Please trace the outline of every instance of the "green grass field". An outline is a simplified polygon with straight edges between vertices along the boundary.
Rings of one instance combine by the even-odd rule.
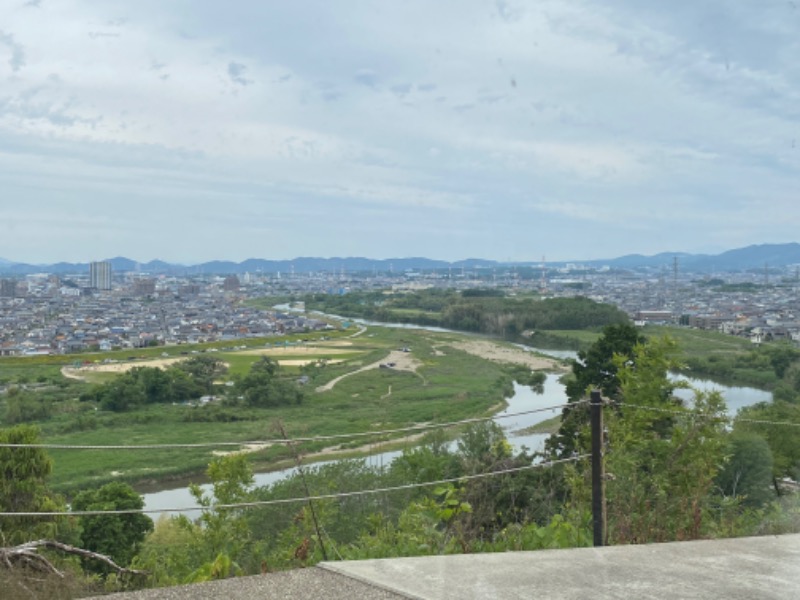
[[[714,355],[744,354],[753,349],[752,345],[748,340],[717,332],[694,329],[684,327],[647,325],[641,330],[643,335],[649,338],[668,336],[677,342],[680,350],[684,355],[702,358]],[[560,338],[573,340],[585,347],[596,341],[601,335],[601,331],[571,330],[550,330],[542,333]],[[536,345],[536,336],[531,339],[531,344]]]
[[[370,327],[364,334],[350,338],[356,329],[333,336],[329,334],[296,336],[292,338],[247,341],[245,351],[230,351],[231,343],[191,347],[199,351],[217,349],[213,355],[229,365],[225,379],[245,374],[264,349],[278,360],[318,361],[327,359],[341,361],[314,368],[284,366],[284,375],[294,377],[304,373],[312,379],[305,387],[305,399],[302,405],[270,409],[234,408],[221,406],[151,405],[126,413],[105,412],[77,399],[91,383],[65,382],[60,372],[62,366],[113,359],[126,359],[131,353],[96,353],[65,357],[0,358],[0,377],[6,383],[30,382],[39,389],[58,388],[58,394],[53,396],[51,418],[37,422],[45,444],[92,445],[192,444],[210,442],[253,442],[277,437],[275,422],[282,421],[291,437],[336,434],[396,428],[420,423],[444,422],[482,415],[500,406],[512,382],[507,367],[452,348],[449,344],[472,337],[462,334]],[[50,450],[55,466],[51,482],[55,488],[67,492],[118,479],[140,484],[202,472],[214,455],[212,448],[190,449],[106,451]],[[721,353],[746,353],[750,347],[747,341],[710,332],[666,327],[646,327],[643,332],[650,337],[669,334],[689,356],[708,356]],[[410,346],[410,356],[420,364],[415,372],[393,369],[373,369],[346,376],[329,391],[317,392],[316,388],[368,365],[385,360],[390,351]],[[289,457],[284,445],[277,445],[254,452],[253,459],[260,467],[274,465]],[[551,333],[589,344],[600,336],[598,332],[560,331]],[[163,352],[180,356],[186,347],[137,350],[136,356],[160,358]],[[320,443],[303,445],[301,451],[309,453],[340,444]],[[341,445],[350,449],[375,440],[344,440]],[[116,376],[109,373],[95,373],[92,381],[103,382]],[[5,414],[7,399],[0,395],[0,416]]]
[[[596,341],[601,335],[601,331],[577,330],[548,330],[543,333],[557,337],[560,337],[575,340],[588,346]],[[535,343],[535,335],[532,341],[532,343]]]
[[[681,350],[686,356],[707,357],[712,355],[743,354],[753,350],[753,345],[749,340],[717,332],[680,327],[660,326],[648,326],[643,329],[644,335],[651,337],[668,336],[675,340]]]
[[[291,438],[390,429],[422,423],[445,422],[487,414],[499,407],[510,390],[511,378],[507,367],[449,347],[449,343],[467,336],[420,331],[371,327],[365,334],[347,339],[332,340],[328,346],[321,341],[280,348],[272,357],[281,360],[337,360],[342,362],[304,370],[312,379],[305,387],[305,399],[301,405],[270,409],[228,408],[222,406],[148,405],[132,412],[116,413],[98,410],[76,398],[89,383],[71,382],[70,398],[58,402],[52,417],[39,423],[43,443],[70,445],[102,445],[193,444],[212,442],[251,442],[277,438],[276,422],[282,422]],[[202,472],[215,455],[213,448],[187,448],[183,449],[106,451],[50,449],[55,465],[51,481],[54,488],[67,493],[113,480],[124,480],[138,485]],[[363,367],[385,360],[390,351],[410,347],[408,356],[418,363],[416,371],[374,368],[344,377],[330,390],[317,393],[316,388]],[[252,343],[247,351],[219,351],[213,355],[230,365],[226,378],[245,373],[259,357]],[[254,452],[251,459],[262,468],[290,458],[286,448],[280,444]],[[309,453],[332,447],[356,448],[383,440],[377,438],[303,444],[301,451]],[[59,365],[39,360],[23,369],[29,377],[44,372],[48,377],[60,378]],[[286,375],[300,374],[301,366],[283,368]],[[222,421],[213,420],[216,413],[224,413]],[[262,341],[258,350],[267,350]],[[116,375],[105,373],[103,380]]]

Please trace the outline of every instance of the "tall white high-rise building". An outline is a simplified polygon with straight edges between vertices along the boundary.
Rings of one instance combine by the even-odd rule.
[[[90,287],[100,290],[111,290],[112,270],[111,262],[104,261],[102,262],[90,262]]]

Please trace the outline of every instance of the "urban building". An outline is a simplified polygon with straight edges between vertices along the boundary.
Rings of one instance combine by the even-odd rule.
[[[112,272],[112,267],[110,262],[104,261],[102,262],[94,262],[90,263],[90,287],[99,290],[111,290]]]
[[[134,294],[141,296],[151,295],[155,294],[156,288],[156,283],[154,279],[140,279],[135,282],[133,288]]]
[[[16,296],[16,292],[17,282],[12,279],[2,279],[0,282],[0,297],[12,298]]]
[[[235,292],[239,290],[240,286],[240,282],[239,278],[235,275],[229,275],[224,279],[223,286],[224,291],[229,292]]]

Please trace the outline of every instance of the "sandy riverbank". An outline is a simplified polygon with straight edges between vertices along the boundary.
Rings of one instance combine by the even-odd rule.
[[[533,370],[563,370],[562,365],[555,359],[540,357],[519,348],[505,346],[486,340],[469,340],[450,343],[451,347],[461,350],[478,357],[495,362],[516,364],[526,366]]]
[[[61,370],[62,375],[68,378],[84,380],[87,374],[94,373],[123,373],[137,367],[143,367],[164,368],[186,359],[186,357],[177,357],[173,358],[164,358],[153,360],[143,360],[139,361],[92,364],[79,367],[63,367]]]
[[[83,365],[79,367],[62,367],[61,372],[64,377],[80,380],[85,380],[87,375],[95,373],[110,373],[121,374],[138,367],[165,368],[189,358],[185,356],[180,357],[162,358],[150,360],[144,360]],[[349,351],[338,348],[329,348],[302,346],[267,348],[239,352],[238,354],[254,356],[287,356],[297,357],[304,354],[313,355],[306,358],[276,359],[277,363],[283,366],[303,366],[321,360],[318,354],[333,355],[350,353]],[[327,359],[328,364],[334,364],[343,361],[340,359]]]

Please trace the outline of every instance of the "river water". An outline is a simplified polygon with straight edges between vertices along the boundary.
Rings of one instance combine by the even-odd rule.
[[[544,386],[543,394],[536,394],[528,387],[514,383],[514,395],[506,401],[508,405],[502,412],[496,414],[494,419],[504,430],[515,451],[521,451],[524,447],[531,451],[543,450],[547,434],[525,434],[520,431],[560,414],[561,408],[511,417],[506,416],[522,412],[561,405],[566,402],[565,388],[559,381],[559,374],[548,374]],[[198,506],[186,487],[181,487],[144,494],[145,510],[166,510],[178,508],[186,508]],[[268,485],[296,473],[296,467],[280,470],[254,474],[255,486],[260,487]],[[367,455],[364,459],[369,465],[378,466],[389,465],[394,459],[402,454],[402,449]],[[182,510],[180,512],[192,518],[200,515],[199,510]],[[319,462],[306,468],[308,470],[328,462]],[[209,483],[200,487],[208,492],[211,487]]]
[[[505,415],[562,405],[567,402],[565,387],[560,383],[558,374],[547,374],[542,395],[534,392],[528,387],[514,384],[514,395],[507,400],[508,408],[494,416],[496,421],[505,431],[509,441],[517,452],[524,447],[532,451],[542,450],[547,434],[523,434],[522,430],[560,414],[560,408],[507,418]],[[676,379],[686,380],[695,388],[702,391],[718,390],[723,394],[730,414],[735,414],[740,408],[761,402],[772,402],[771,392],[745,387],[731,387],[704,380],[687,378],[681,375],[674,375]],[[145,509],[163,511],[180,508],[182,513],[191,518],[199,517],[200,511],[189,509],[197,505],[186,487],[144,494]],[[296,473],[295,468],[255,474],[255,485],[260,487],[268,485]],[[364,459],[371,465],[380,466],[390,464],[402,451],[397,450],[370,455]],[[576,353],[568,351],[553,351],[525,347],[526,349],[562,359],[574,358]],[[692,390],[676,390],[676,395],[687,401],[692,399]],[[211,485],[204,485],[203,489],[208,491]]]
[[[515,384],[513,396],[507,400],[508,408],[494,416],[496,421],[504,430],[509,441],[517,452],[524,447],[531,451],[538,451],[543,449],[547,434],[526,434],[520,431],[560,414],[560,408],[514,417],[504,418],[510,414],[562,405],[567,402],[565,387],[560,383],[558,374],[548,374],[541,394],[536,394],[528,387]],[[745,387],[731,387],[704,380],[688,378],[681,375],[675,375],[675,379],[686,380],[695,388],[702,391],[718,390],[723,394],[730,414],[735,414],[740,408],[761,402],[772,402],[771,392]],[[169,511],[178,508],[188,517],[195,518],[201,511],[189,508],[197,505],[186,486],[144,494],[145,509]],[[324,315],[329,317],[362,325],[433,331],[451,333],[464,333],[442,328],[400,323],[384,323],[355,318],[349,319],[335,315]],[[296,468],[254,474],[255,486],[262,487],[290,476],[296,472]],[[522,349],[562,360],[577,359],[577,353],[569,350],[551,350],[518,345]],[[369,455],[365,458],[367,464],[377,466],[389,465],[394,459],[402,454],[401,449]],[[692,399],[692,390],[676,390],[676,395],[687,401]],[[286,312],[293,311],[289,305],[280,305],[273,308]],[[206,491],[210,490],[210,483],[200,487]],[[320,465],[327,463],[314,463]]]

